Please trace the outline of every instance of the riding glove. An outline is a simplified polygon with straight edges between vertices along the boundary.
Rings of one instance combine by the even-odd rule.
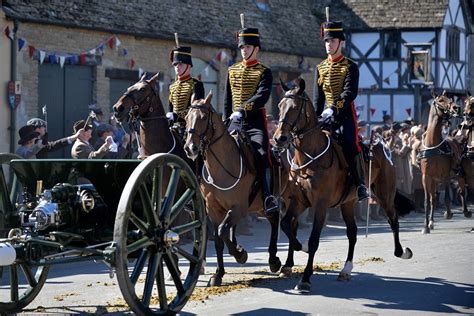
[[[173,112],[168,112],[166,113],[166,117],[169,121],[173,122],[175,119],[175,113]]]
[[[241,120],[243,115],[242,114],[241,112],[237,111],[235,112],[233,112],[230,116],[230,120]]]
[[[331,108],[327,108],[322,112],[321,116],[323,120],[327,120],[326,119],[333,116],[334,110]]]

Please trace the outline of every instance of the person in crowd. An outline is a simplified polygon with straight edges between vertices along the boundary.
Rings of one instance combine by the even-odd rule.
[[[119,142],[115,142],[113,139],[109,152],[102,158],[109,159],[123,159],[127,156],[128,152],[128,146],[130,139],[129,134],[124,134]],[[96,129],[98,137],[94,145],[94,149],[97,151],[105,144],[108,137],[113,137],[113,127],[109,124],[101,124]]]
[[[41,142],[35,142],[40,137],[40,133],[36,131],[34,127],[30,125],[26,125],[19,129],[19,134],[20,138],[18,142],[20,146],[16,151],[16,154],[26,159],[35,159],[37,154],[41,151],[44,146]]]
[[[359,76],[359,70],[357,64],[345,57],[342,53],[342,48],[345,37],[342,22],[329,21],[322,24],[322,33],[325,46],[328,57],[317,65],[317,76],[318,96],[316,106],[316,113],[323,120],[334,119],[335,126],[342,127],[344,153],[348,164],[351,175],[357,188],[357,195],[359,200],[363,200],[369,197],[364,174],[363,159],[360,146],[358,140],[358,131],[354,101],[358,94]]]
[[[409,134],[410,126],[404,123],[397,123],[392,124],[392,128],[387,134],[389,137],[388,146],[393,152],[393,162],[396,169],[397,181],[397,188],[407,195],[411,195],[411,191],[412,177],[410,172],[409,163],[409,156],[411,149],[409,139]]]
[[[390,130],[392,126],[393,122],[392,118],[389,114],[385,114],[384,116],[383,114],[383,123],[382,127],[384,131]]]
[[[84,131],[76,140],[73,145],[71,152],[71,157],[75,159],[99,158],[103,158],[110,150],[113,140],[111,136],[107,137],[104,144],[97,150],[89,143],[92,137],[92,132],[93,126],[90,124],[86,125],[86,123],[83,119],[79,121],[75,122],[73,127],[74,133],[78,133],[82,128]]]
[[[225,113],[225,118],[230,120],[228,130],[232,131],[241,129],[247,132],[256,153],[257,169],[259,173],[259,178],[262,185],[262,194],[265,213],[268,217],[279,213],[278,204],[276,198],[271,194],[269,180],[266,174],[270,172],[269,149],[269,140],[267,126],[265,105],[270,97],[273,79],[271,70],[258,61],[257,56],[260,50],[260,37],[258,28],[242,28],[237,32],[238,44],[243,60],[229,67],[228,72],[224,107]]]
[[[411,147],[410,160],[410,166],[412,178],[412,187],[413,197],[415,205],[415,212],[424,212],[423,208],[424,198],[424,193],[422,183],[422,175],[419,162],[417,159],[417,156],[420,151],[421,143],[422,136],[424,131],[420,126],[415,126],[410,129],[410,143]]]
[[[70,136],[54,141],[49,141],[47,130],[47,123],[45,120],[38,118],[33,118],[27,121],[27,125],[34,127],[35,132],[39,132],[39,136],[36,141],[41,142],[42,146],[41,150],[36,154],[36,158],[40,159],[44,159],[48,158],[48,153],[60,150],[72,144],[79,136],[82,131],[78,131],[78,132]]]

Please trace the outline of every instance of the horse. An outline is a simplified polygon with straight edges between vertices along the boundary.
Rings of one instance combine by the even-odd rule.
[[[189,158],[197,159],[199,154],[203,156],[204,163],[201,180],[201,191],[205,199],[208,214],[214,227],[215,247],[218,265],[216,271],[209,280],[208,286],[220,286],[225,273],[223,257],[224,243],[227,247],[229,252],[239,264],[244,264],[247,260],[247,252],[242,246],[237,244],[235,236],[235,228],[239,221],[249,213],[256,213],[263,215],[262,191],[256,185],[257,173],[250,146],[246,142],[241,143],[230,134],[220,116],[211,105],[212,93],[209,93],[205,100],[194,100],[185,118],[187,134],[184,148]],[[271,225],[271,233],[268,251],[269,255],[268,263],[272,272],[278,272],[281,266],[281,262],[277,255],[278,223],[278,216],[266,217]],[[282,167],[281,178],[281,185],[275,183],[276,191],[283,192],[287,186],[288,165]]]
[[[427,129],[422,139],[422,144],[419,156],[422,175],[422,182],[425,200],[424,204],[425,214],[424,226],[422,230],[422,234],[428,234],[434,227],[434,212],[436,197],[436,191],[438,183],[443,183],[445,188],[445,204],[446,210],[443,216],[447,219],[452,218],[451,203],[448,186],[451,176],[451,171],[459,167],[460,150],[455,141],[447,137],[443,139],[441,135],[443,120],[448,120],[457,114],[457,107],[456,103],[449,99],[444,92],[438,96],[433,93],[433,101],[430,109]],[[465,205],[465,186],[462,177],[458,176],[459,180],[459,191],[463,205]],[[465,208],[463,211],[465,217],[469,217],[473,215]]]
[[[126,91],[113,106],[114,114],[118,121],[122,122],[129,119],[133,122],[139,122],[140,126],[139,141],[139,158],[143,159],[155,153],[173,153],[187,161],[187,158],[183,149],[182,145],[179,145],[180,138],[173,135],[169,127],[168,120],[165,115],[163,105],[159,94],[158,73],[148,80],[146,80],[146,72],[138,82],[131,86]]]
[[[291,145],[295,148],[294,158],[288,157],[291,162],[289,181],[294,183],[296,197],[291,200],[281,221],[282,229],[289,239],[290,245],[289,257],[281,270],[281,276],[287,276],[291,274],[291,269],[294,264],[293,259],[293,251],[302,250],[309,253],[308,259],[302,278],[295,288],[301,293],[308,293],[311,287],[310,278],[313,272],[313,260],[319,245],[320,236],[325,220],[327,208],[340,206],[343,218],[346,225],[346,232],[349,242],[348,252],[344,267],[338,276],[338,280],[350,280],[353,266],[353,260],[354,250],[357,239],[357,227],[354,216],[354,206],[357,200],[356,189],[352,179],[348,175],[347,165],[340,145],[335,143],[333,137],[321,129],[323,122],[319,122],[313,105],[306,93],[304,80],[300,79],[298,86],[291,89],[282,84],[285,94],[279,104],[279,122],[273,138],[277,147],[286,148]],[[380,144],[374,147],[374,159],[372,163],[372,177],[370,183],[377,200],[385,210],[393,233],[395,244],[395,256],[405,259],[411,258],[413,254],[409,248],[402,248],[399,238],[399,229],[398,214],[393,202],[396,196],[395,177],[395,170],[383,153],[383,148]],[[312,207],[316,210],[313,225],[308,244],[302,245],[296,237],[297,226],[296,219],[307,207]]]
[[[464,112],[463,110],[464,119],[461,125],[459,132],[461,138],[459,142],[463,149],[462,159],[461,161],[462,169],[464,172],[464,176],[459,181],[467,184],[471,191],[474,189],[474,137],[473,133],[474,105],[474,97],[469,95],[468,95],[464,102]],[[467,205],[466,200],[462,198],[462,192],[459,192],[461,197],[462,208],[466,215],[470,215],[467,209]]]

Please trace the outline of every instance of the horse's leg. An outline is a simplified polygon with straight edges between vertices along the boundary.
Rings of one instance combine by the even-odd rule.
[[[457,192],[460,198],[464,216],[468,218],[472,217],[472,212],[468,210],[467,206],[466,195],[466,183],[464,177],[459,177],[458,180],[459,185],[457,189]]]
[[[429,217],[430,211],[429,213],[430,207],[431,207],[430,202],[432,198],[432,195],[430,191],[431,190],[431,186],[429,183],[428,178],[424,173],[422,176],[422,182],[424,190],[424,207],[425,213],[424,226],[421,233],[425,234],[430,233],[430,229],[428,226],[429,221]]]
[[[315,215],[313,223],[313,227],[309,238],[308,247],[308,251],[309,253],[307,262],[302,278],[298,284],[296,285],[295,289],[301,293],[306,293],[310,292],[311,286],[310,279],[313,273],[313,263],[315,254],[319,246],[319,242],[322,229],[324,225],[326,214],[326,210],[327,206],[321,202],[315,205]]]
[[[290,247],[295,251],[300,251],[303,247],[297,238],[295,233],[293,233],[293,226],[294,221],[297,221],[297,214],[300,214],[303,210],[304,207],[298,204],[295,200],[291,200],[288,208],[280,223],[282,230],[288,238]],[[307,252],[307,249],[304,250]],[[314,223],[314,218],[313,221]]]
[[[355,221],[354,214],[354,206],[355,202],[351,201],[341,205],[341,210],[346,226],[346,234],[349,241],[349,245],[347,258],[343,270],[339,273],[338,280],[341,281],[346,281],[350,280],[351,276],[351,272],[353,267],[353,257],[354,253],[355,245],[357,241],[357,225]]]
[[[216,225],[214,228],[214,239],[217,261],[217,268],[215,274],[212,275],[208,283],[208,286],[220,286],[222,283],[222,279],[225,273],[224,266],[223,252],[224,248],[224,241],[219,237],[218,232],[218,228]]]
[[[436,206],[437,194],[436,195],[437,188],[437,184],[435,180],[432,180],[431,182],[430,193],[430,209],[429,228],[430,230],[434,229],[434,215]]]
[[[286,262],[280,271],[280,277],[290,277],[292,273],[292,268],[294,265],[294,250],[293,245],[290,241],[289,245]],[[293,217],[290,221],[291,229],[288,233],[288,234],[285,232],[286,235],[290,234],[290,235],[296,239],[297,237],[298,221],[296,217]]]
[[[235,231],[235,227],[238,220],[242,217],[235,214],[240,214],[237,207],[235,207],[228,211],[224,219],[220,224],[218,228],[218,233],[219,237],[223,240],[229,250],[229,254],[235,258],[238,263],[243,264],[247,261],[248,255],[246,251],[242,246],[238,245],[235,235],[232,231]]]
[[[281,266],[281,262],[277,254],[278,249],[277,248],[278,237],[279,221],[279,216],[271,216],[267,218],[270,223],[271,227],[271,233],[269,245],[268,249],[269,255],[269,261],[268,261],[270,269],[271,272],[275,273],[279,271]]]
[[[449,180],[444,184],[445,192],[445,204],[446,210],[444,214],[444,218],[447,219],[451,219],[453,216],[451,209],[451,204],[450,189],[450,185]]]

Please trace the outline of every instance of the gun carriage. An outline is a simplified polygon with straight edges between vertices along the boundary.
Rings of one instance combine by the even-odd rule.
[[[75,160],[59,159],[31,160],[17,159],[13,154],[0,154],[0,255],[0,313],[18,312],[32,302],[46,281],[49,269],[54,265],[93,260],[102,261],[109,265],[111,273],[116,272],[121,292],[132,311],[139,315],[154,315],[176,313],[185,305],[195,287],[205,255],[206,243],[206,223],[204,204],[195,175],[182,158],[169,154],[156,154],[141,162],[134,160]],[[185,184],[187,190],[180,196],[176,195],[177,186]],[[179,270],[175,259],[178,254],[184,262]],[[167,269],[173,281],[167,283],[164,276]]]

